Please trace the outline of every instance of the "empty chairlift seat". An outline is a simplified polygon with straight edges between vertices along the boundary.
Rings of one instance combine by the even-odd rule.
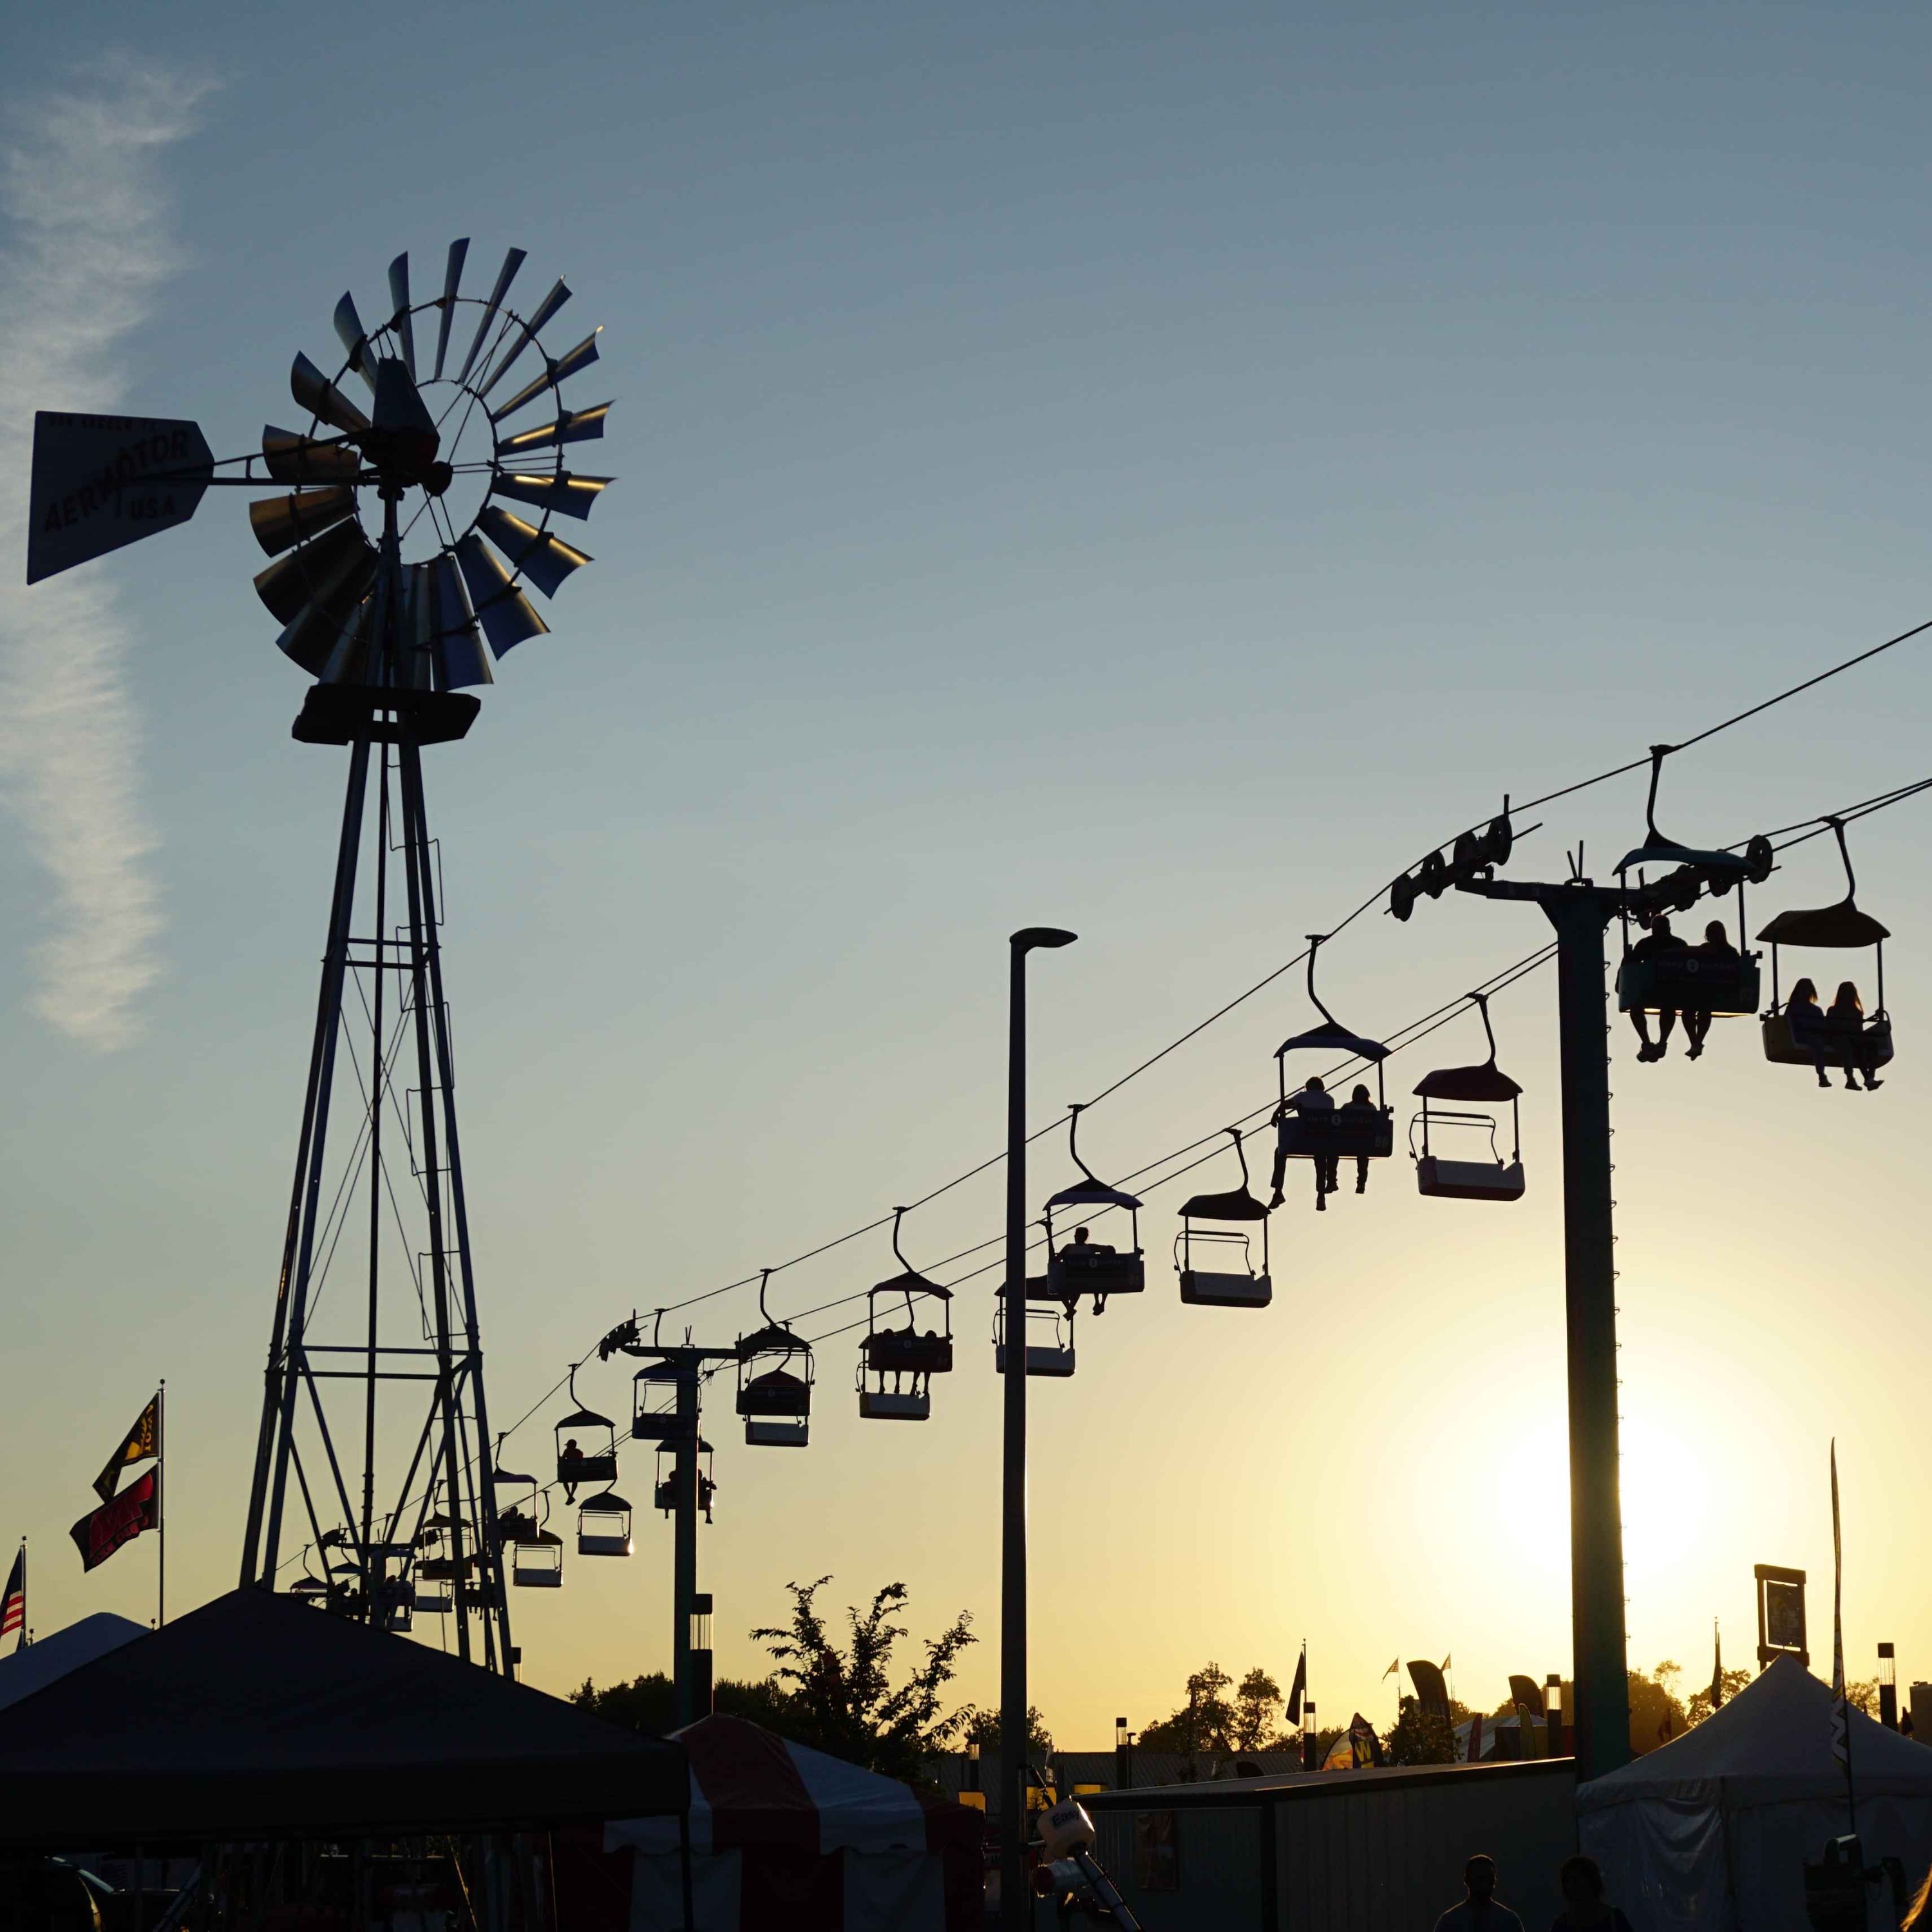
[[[513,1546],[512,1584],[519,1588],[554,1588],[561,1587],[563,1550],[561,1538],[549,1530],[539,1528]]]
[[[1183,1226],[1175,1240],[1174,1253],[1181,1301],[1187,1305],[1258,1308],[1269,1306],[1272,1293],[1268,1252],[1268,1208],[1251,1193],[1242,1136],[1238,1128],[1228,1129],[1241,1161],[1242,1184],[1238,1190],[1196,1195],[1184,1204],[1180,1210]],[[1258,1225],[1260,1231],[1261,1252],[1258,1272],[1251,1250],[1250,1230]]]
[[[1025,1310],[1024,1372],[1030,1376],[1066,1379],[1076,1372],[1073,1309],[1069,1306],[1028,1306]],[[997,1372],[1006,1374],[1008,1359],[1006,1339],[1006,1297],[1002,1291],[996,1307],[994,1334]]]
[[[1469,996],[1480,1012],[1490,1049],[1489,1058],[1480,1064],[1436,1070],[1413,1089],[1424,1104],[1410,1126],[1410,1151],[1415,1161],[1419,1192],[1426,1196],[1513,1202],[1526,1191],[1520,1138],[1520,1084],[1498,1069],[1486,995]],[[1504,1162],[1497,1148],[1498,1118],[1485,1109],[1509,1108],[1511,1153]],[[1437,1151],[1436,1142],[1446,1135],[1456,1152],[1452,1157]],[[1442,1106],[1445,1102],[1463,1103],[1460,1108]]]
[[[581,1556],[628,1557],[632,1554],[630,1504],[614,1490],[608,1490],[585,1500],[578,1510],[578,1551]]]

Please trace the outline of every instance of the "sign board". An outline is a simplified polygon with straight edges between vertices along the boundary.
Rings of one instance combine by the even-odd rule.
[[[190,520],[212,476],[212,454],[196,424],[186,421],[40,411],[36,413],[32,469],[26,581],[31,584]]]

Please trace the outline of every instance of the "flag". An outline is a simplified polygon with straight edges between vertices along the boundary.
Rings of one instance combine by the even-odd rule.
[[[1472,1762],[1482,1761],[1484,1718],[1478,1712],[1471,1720],[1466,1761]]]
[[[1714,1668],[1709,1695],[1710,1706],[1712,1712],[1720,1707],[1724,1701],[1723,1668],[1721,1662],[1720,1634],[1717,1622],[1714,1618]]]
[[[1398,1654],[1397,1658],[1393,1660],[1384,1674],[1384,1681],[1389,1676],[1397,1673],[1400,1667],[1400,1660]]]
[[[1382,1746],[1371,1724],[1358,1712],[1354,1714],[1347,1736],[1352,1768],[1357,1769],[1379,1766],[1384,1761]]]
[[[160,1486],[158,1471],[149,1470],[114,1498],[71,1525],[70,1534],[81,1555],[84,1570],[92,1570],[143,1532],[158,1526],[160,1518]]]
[[[1832,1693],[1834,1701],[1832,1749],[1835,1760],[1846,1767],[1849,1788],[1850,1748],[1849,1716],[1842,1636],[1842,1549],[1838,1483],[1835,1454],[1835,1438],[1832,1438],[1830,1452],[1830,1473],[1834,1540],[1834,1578]]]
[[[94,1486],[104,1504],[113,1500],[123,1470],[148,1458],[158,1458],[161,1454],[160,1401],[158,1394],[147,1404],[95,1480]]]
[[[1288,1724],[1298,1728],[1301,1726],[1303,1702],[1306,1690],[1306,1646],[1304,1643],[1299,1658],[1286,1706]]]
[[[1451,1669],[1453,1664],[1453,1655],[1445,1655],[1440,1668],[1446,1676]]]
[[[10,1633],[20,1632],[20,1641],[16,1648],[25,1647],[26,1642],[26,1552],[24,1543],[16,1556],[6,1582],[4,1595],[0,1595],[0,1640]]]

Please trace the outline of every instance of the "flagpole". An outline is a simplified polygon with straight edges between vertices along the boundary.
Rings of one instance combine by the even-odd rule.
[[[165,1624],[166,1483],[165,1479],[165,1378],[159,1382],[156,1398],[156,1492],[158,1570],[158,1629]]]
[[[22,1592],[22,1622],[20,1635],[16,1645],[16,1653],[28,1646],[30,1639],[27,1622],[27,1538],[24,1534],[21,1540],[20,1559]]]
[[[1837,1720],[1841,1726],[1850,1832],[1856,1837],[1857,1828],[1849,1688],[1844,1666],[1842,1632],[1842,1541],[1834,1438],[1830,1448],[1831,1486],[1834,1538],[1834,1688],[1838,1700]]]

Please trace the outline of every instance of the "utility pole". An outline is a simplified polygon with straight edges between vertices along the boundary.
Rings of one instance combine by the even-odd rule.
[[[1074,943],[1075,934],[1053,928],[1029,928],[1014,933],[1010,938],[1010,1028],[1004,1285],[1001,1291],[1005,1357],[1004,1381],[1000,1766],[1001,1922],[1003,1932],[1025,1932],[1032,1919],[1032,1898],[1024,1865],[1028,1697],[1028,1680],[1026,1330],[1026,956],[1036,947],[1058,948]]]
[[[1458,889],[1490,898],[1531,902],[1540,907],[1556,932],[1563,1158],[1575,1748],[1579,1782],[1600,1776],[1629,1761],[1628,1702],[1620,1492],[1616,1294],[1604,934],[1612,918],[1638,907],[1642,894],[1580,880],[1546,884],[1478,878],[1458,881]]]

